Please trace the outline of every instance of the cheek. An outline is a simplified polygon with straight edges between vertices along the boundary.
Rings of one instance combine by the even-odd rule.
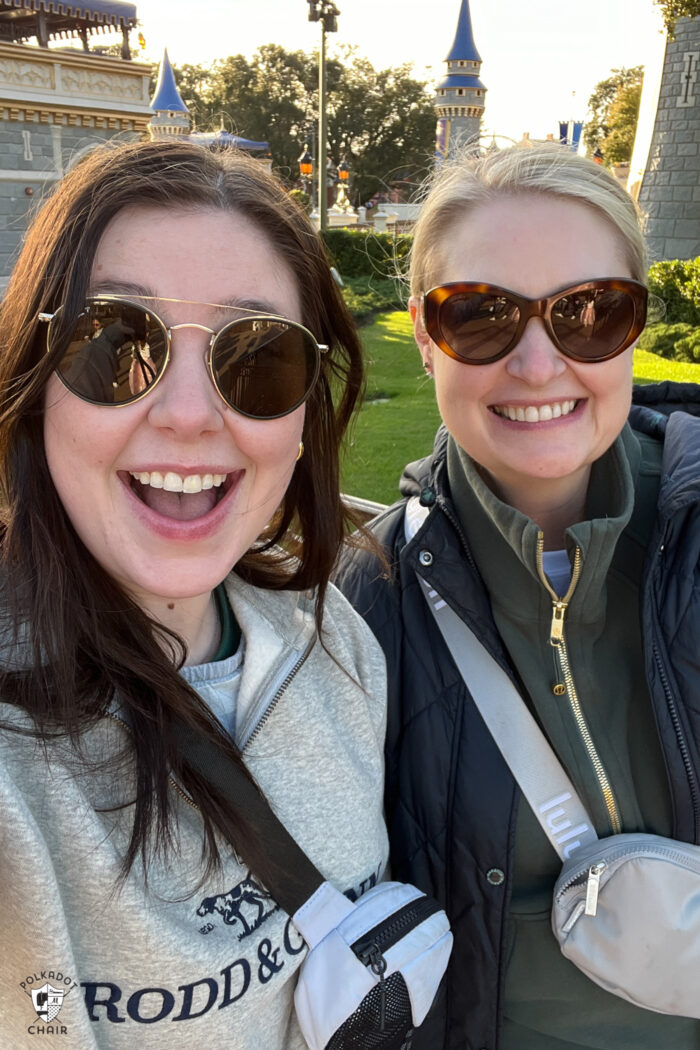
[[[587,366],[591,369],[600,369],[589,374],[588,387],[594,395],[597,421],[602,430],[614,431],[615,436],[621,431],[628,416],[632,398],[633,373],[632,358],[632,350],[604,364]]]
[[[494,371],[499,365],[474,366],[455,361],[437,348],[433,363],[433,372],[438,403],[441,412],[444,405],[446,410],[466,412],[480,404],[494,384]]]
[[[301,407],[291,414],[276,420],[250,420],[229,411],[228,424],[230,433],[241,454],[260,468],[273,466],[284,468],[288,461],[293,461],[296,457],[301,439],[305,416],[305,405]]]

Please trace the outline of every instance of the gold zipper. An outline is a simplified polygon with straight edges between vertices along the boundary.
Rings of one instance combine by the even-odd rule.
[[[551,598],[553,609],[550,630],[550,644],[556,651],[573,715],[590,760],[593,766],[608,814],[613,834],[618,834],[623,830],[618,807],[605,769],[596,749],[579,700],[570,666],[564,632],[565,616],[580,576],[582,565],[581,548],[576,546],[571,581],[564,598],[559,597],[550,585],[543,568],[544,535],[539,531],[537,546],[537,566],[539,577]]]

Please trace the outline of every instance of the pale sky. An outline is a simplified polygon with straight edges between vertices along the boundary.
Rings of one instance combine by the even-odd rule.
[[[585,119],[588,99],[596,84],[615,68],[650,63],[663,47],[661,10],[650,0],[469,0],[475,41],[483,62],[481,78],[487,90],[484,129],[518,140],[526,130],[536,139],[556,131],[559,119]],[[145,59],[158,62],[166,46],[173,63],[206,63],[238,52],[250,57],[259,45],[273,42],[291,50],[313,51],[319,45],[319,23],[308,23],[308,0],[136,0],[137,12],[146,41]],[[444,74],[444,57],[452,46],[461,0],[335,0],[339,8],[338,33],[327,36],[328,45],[352,44],[378,68],[412,62],[416,77],[434,82]]]

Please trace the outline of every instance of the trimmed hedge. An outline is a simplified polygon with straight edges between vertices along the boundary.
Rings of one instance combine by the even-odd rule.
[[[649,270],[649,291],[662,299],[667,307],[663,320],[665,325],[674,325],[680,323],[692,325],[700,325],[700,257],[689,260],[671,260],[653,263]]]
[[[356,321],[361,322],[371,319],[376,313],[406,309],[406,303],[401,286],[399,281],[385,278],[364,277],[345,278],[342,293],[347,306]]]
[[[349,228],[328,229],[322,235],[332,262],[343,278],[351,277],[371,276],[386,279],[402,273],[412,240],[411,234],[378,233],[372,230],[358,230]]]
[[[666,359],[692,363],[700,363],[700,330],[698,326],[686,323],[658,324],[650,325],[643,333],[639,341],[639,347]]]

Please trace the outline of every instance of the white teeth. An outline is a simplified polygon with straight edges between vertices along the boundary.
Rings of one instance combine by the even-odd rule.
[[[496,414],[514,421],[533,423],[556,419],[567,415],[573,411],[577,404],[577,400],[568,400],[535,406],[511,406],[507,405],[493,406],[493,410]]]
[[[172,492],[197,493],[201,491],[221,486],[226,478],[227,474],[193,474],[182,476],[174,472],[168,472],[164,474],[158,471],[129,473],[142,484]]]

